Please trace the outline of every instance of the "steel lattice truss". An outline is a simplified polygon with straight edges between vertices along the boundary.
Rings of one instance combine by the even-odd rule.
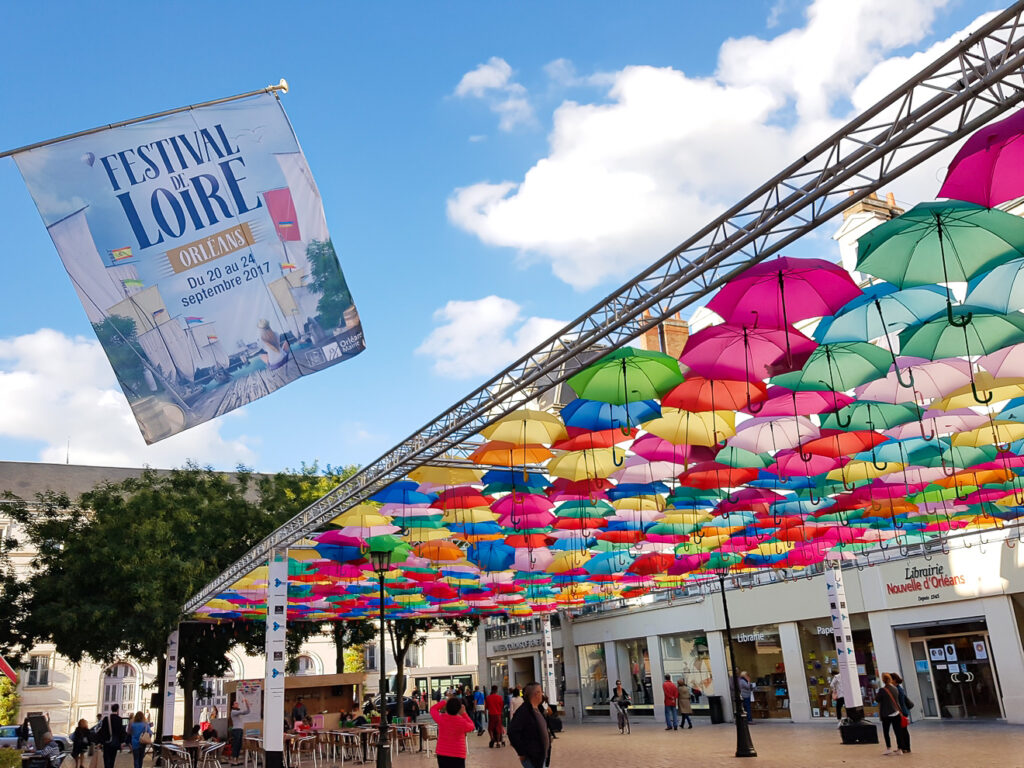
[[[422,464],[464,458],[473,449],[465,444],[484,427],[560,383],[595,358],[624,345],[681,310],[696,305],[736,275],[772,255],[1024,100],[1024,0],[1007,9],[818,145],[553,336],[280,527],[198,593],[183,608],[188,614],[258,565],[265,563],[271,549],[291,544]]]

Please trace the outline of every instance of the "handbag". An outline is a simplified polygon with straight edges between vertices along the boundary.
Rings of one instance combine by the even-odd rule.
[[[139,745],[149,745],[153,743],[153,738],[152,733],[148,731],[144,731],[144,732],[140,734],[139,741]]]

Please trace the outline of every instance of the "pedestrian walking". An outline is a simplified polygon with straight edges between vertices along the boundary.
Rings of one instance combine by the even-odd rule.
[[[879,708],[879,718],[882,722],[883,728],[883,733],[886,749],[883,755],[898,755],[902,752],[910,750],[907,728],[908,722],[907,714],[901,707],[899,701],[899,692],[889,673],[883,673],[881,680],[882,684],[876,698]],[[890,738],[890,728],[895,736],[896,747],[894,750]]]
[[[85,755],[89,752],[91,744],[91,731],[85,718],[79,720],[78,724],[72,735],[72,743],[71,754],[76,768],[83,768]]]
[[[513,689],[509,702],[509,715],[510,721],[519,707],[523,705],[524,699],[518,687]]]
[[[911,712],[915,705],[906,692],[902,677],[893,671],[890,676],[899,693],[898,702],[908,721],[907,723],[905,740],[903,750],[905,752],[911,752],[910,743],[909,725],[912,721]]]
[[[547,768],[550,764],[550,752],[551,742],[546,721],[539,708],[543,698],[543,693],[539,683],[531,682],[525,686],[522,705],[518,707],[510,722],[509,729],[509,741],[519,757],[523,768]]]
[[[623,687],[621,681],[617,681],[610,701],[614,704],[616,713],[618,726],[620,734],[625,733],[630,733],[630,723],[628,713],[628,709],[631,704],[631,696]]]
[[[485,699],[485,705],[488,721],[488,728],[490,739],[489,748],[504,746],[504,731],[502,723],[502,719],[504,708],[504,702],[503,697],[499,694],[497,685],[492,685],[491,692]]]
[[[445,701],[435,703],[430,710],[430,715],[437,724],[438,730],[436,749],[436,755],[438,768],[465,768],[467,754],[466,735],[476,727],[466,711],[464,699],[454,696]]]
[[[742,671],[738,681],[740,696],[746,716],[748,724],[753,722],[752,717],[752,697],[756,687],[750,679],[747,671]]]
[[[142,768],[143,759],[148,745],[152,743],[152,730],[142,711],[138,711],[132,720],[128,733],[129,740],[134,762],[134,768]]]
[[[665,718],[666,726],[665,730],[678,730],[678,713],[677,708],[679,693],[677,686],[672,682],[669,674],[665,674],[663,685]]]
[[[474,718],[478,736],[482,735],[485,730],[484,724],[486,715],[485,708],[485,695],[481,690],[479,685],[474,687],[473,697],[474,699]]]
[[[679,726],[686,724],[691,730],[693,726],[691,717],[692,713],[692,691],[687,685],[682,677],[679,677],[676,684],[677,690],[677,707],[679,715]]]
[[[836,720],[842,720],[842,714],[845,704],[845,698],[842,691],[841,682],[837,670],[833,669],[831,672],[831,676],[828,682],[832,702],[835,709]]]
[[[115,702],[111,707],[111,712],[103,720],[99,735],[99,743],[102,744],[104,768],[113,768],[118,753],[126,740],[126,730],[124,722],[119,713],[119,705]]]

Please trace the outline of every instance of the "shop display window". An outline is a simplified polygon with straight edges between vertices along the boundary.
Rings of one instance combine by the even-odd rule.
[[[801,672],[806,678],[812,718],[828,718],[836,715],[829,685],[829,681],[838,664],[831,620],[826,618],[797,622],[800,640],[802,664]],[[877,688],[873,646],[869,629],[853,629],[852,635],[861,694],[866,715],[877,715],[877,706],[875,699]],[[851,623],[856,624],[857,617],[851,617]],[[791,676],[796,673],[790,669]],[[849,706],[849,696],[846,702]]]
[[[751,627],[733,630],[732,641],[735,662],[733,666],[737,674],[746,671],[756,687],[752,699],[752,714],[755,719],[790,718],[790,699],[778,628],[777,624]]]
[[[673,683],[682,677],[691,691],[691,701],[695,714],[708,708],[708,696],[714,695],[714,690],[706,634],[694,632],[660,637],[664,673],[670,675]]]
[[[603,644],[587,644],[578,646],[579,664],[581,683],[581,696],[584,713],[588,715],[609,713],[609,688],[604,648]]]

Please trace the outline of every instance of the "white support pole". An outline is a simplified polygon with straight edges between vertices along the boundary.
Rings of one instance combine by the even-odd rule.
[[[263,715],[263,740],[266,757],[266,768],[282,768],[284,741],[283,737],[286,649],[287,592],[288,588],[287,549],[272,549],[268,563],[268,588],[266,625],[264,698]]]
[[[556,674],[552,632],[550,615],[546,615],[541,619],[543,638],[543,672],[544,678],[542,683],[544,692],[548,697],[549,702],[554,703],[558,702],[558,682]]]
[[[162,698],[162,713],[161,732],[164,740],[172,740],[175,715],[175,703],[177,696],[178,648],[179,632],[177,628],[169,634],[165,662]]]
[[[849,716],[857,721],[863,717],[863,699],[861,693],[846,597],[842,571],[838,560],[826,564],[825,573],[830,615],[832,622],[837,658],[837,670],[840,682],[840,694],[844,699],[844,704],[847,711],[854,710]]]

